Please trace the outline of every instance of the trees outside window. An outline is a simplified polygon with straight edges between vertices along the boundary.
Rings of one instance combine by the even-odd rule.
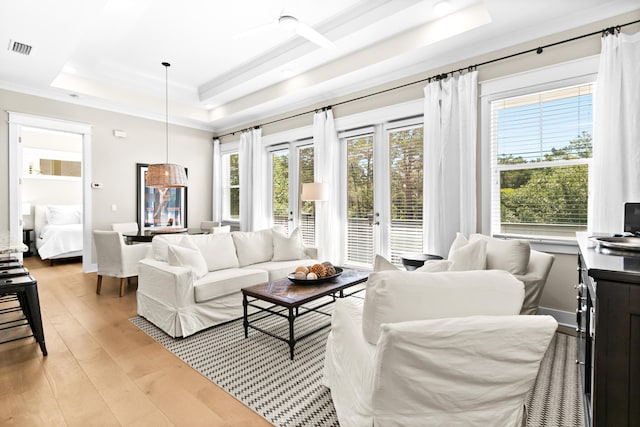
[[[271,153],[272,167],[272,214],[273,224],[283,227],[287,235],[289,234],[289,213],[289,149],[275,151]]]
[[[222,156],[223,184],[223,196],[222,200],[223,216],[223,220],[240,221],[240,189],[239,166],[239,153],[229,153]]]
[[[526,95],[492,102],[492,150],[493,154],[492,233],[515,234],[528,236],[575,237],[575,232],[587,229],[588,171],[592,150],[592,85],[588,84]]]
[[[423,249],[423,178],[424,174],[423,135],[423,126],[412,126],[407,128],[393,129],[388,132],[390,187],[390,217],[389,249],[392,263],[401,264],[400,254],[407,252],[416,252],[421,253]]]

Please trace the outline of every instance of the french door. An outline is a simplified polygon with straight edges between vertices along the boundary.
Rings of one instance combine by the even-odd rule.
[[[345,190],[346,232],[344,258],[346,264],[370,266],[376,254],[384,255],[395,264],[400,265],[400,254],[407,252],[423,252],[423,128],[421,123],[406,121],[387,125],[379,125],[341,134],[346,180]]]
[[[314,150],[311,140],[307,140],[274,146],[269,149],[270,158],[271,198],[271,211],[273,224],[284,228],[287,234],[299,227],[305,244],[311,246],[315,246],[315,206],[313,202],[299,200],[303,183],[313,182],[314,174]]]

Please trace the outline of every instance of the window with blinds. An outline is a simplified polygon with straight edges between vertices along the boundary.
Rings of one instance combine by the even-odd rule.
[[[587,230],[588,170],[592,153],[592,103],[593,83],[536,93],[491,102],[492,200],[492,233],[531,236],[546,236],[554,238],[575,238],[575,232]]]
[[[240,195],[239,162],[239,153],[229,153],[222,156],[223,184],[223,197],[222,201],[223,219],[236,221],[240,219]]]
[[[388,131],[390,184],[390,219],[389,246],[392,263],[401,265],[400,253],[415,252],[421,253],[423,249],[423,156],[423,126],[418,126],[407,127]]]
[[[374,143],[374,134],[368,134],[346,138],[347,154],[347,224],[346,259],[347,263],[371,265],[374,255],[374,235],[373,231],[374,217],[374,165],[373,161]]]
[[[303,242],[309,246],[315,246],[315,203],[312,201],[300,201],[299,211],[300,215],[299,222],[299,227],[302,234]],[[301,194],[303,183],[309,183],[314,182],[314,150],[313,146],[305,146],[298,148],[298,184],[298,194]]]
[[[276,151],[271,153],[272,187],[272,214],[273,224],[283,227],[287,236],[289,232],[288,226],[289,198],[289,151],[286,149]]]

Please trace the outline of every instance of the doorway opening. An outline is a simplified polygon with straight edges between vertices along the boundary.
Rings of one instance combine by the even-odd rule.
[[[66,207],[77,206],[77,224],[57,224],[70,226],[77,229],[81,240],[78,255],[82,254],[83,272],[93,271],[91,239],[92,219],[90,186],[91,178],[91,129],[90,125],[9,112],[9,225],[11,234],[24,235],[23,229],[32,229],[33,246],[42,231],[42,218],[55,211],[58,215],[57,220],[67,223],[73,223]],[[51,211],[50,206],[64,206],[66,209]]]

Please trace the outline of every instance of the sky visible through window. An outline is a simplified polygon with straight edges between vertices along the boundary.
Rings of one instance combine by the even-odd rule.
[[[513,106],[506,105],[497,110],[498,138],[498,158],[509,154],[516,158],[520,157],[529,162],[543,160],[545,154],[550,154],[552,148],[558,149],[568,146],[570,141],[582,136],[584,131],[592,136],[592,94],[588,94],[533,103],[533,99],[525,100]]]

